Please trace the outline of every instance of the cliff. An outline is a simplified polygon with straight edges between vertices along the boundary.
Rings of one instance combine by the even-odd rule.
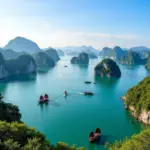
[[[22,55],[17,58],[18,59],[4,60],[4,59],[1,53],[0,54],[0,79],[3,78],[13,75],[20,74],[29,74],[35,72],[36,72],[36,64],[34,60],[31,56],[27,55]]]
[[[55,64],[54,60],[45,53],[44,52],[40,52],[34,55],[36,56],[34,57],[37,67],[41,68],[46,67],[54,67],[55,65]]]
[[[146,124],[150,124],[150,91],[149,93],[150,89],[150,77],[148,77],[143,80],[137,85],[128,90],[125,96],[124,97],[125,102],[124,100],[124,102],[128,109],[129,108],[131,111],[132,115],[141,121]]]
[[[44,52],[56,62],[60,60],[60,58],[56,50],[52,48],[48,48],[48,49],[44,51]]]
[[[74,64],[88,64],[89,62],[89,57],[87,53],[83,52],[81,53],[80,53],[78,57],[74,57],[71,59],[71,63]]]
[[[117,63],[110,59],[106,59],[102,60],[99,64],[98,63],[94,69],[95,71],[95,75],[98,76],[104,76],[111,77],[115,77],[119,78],[121,76],[121,72],[119,66],[116,64]]]

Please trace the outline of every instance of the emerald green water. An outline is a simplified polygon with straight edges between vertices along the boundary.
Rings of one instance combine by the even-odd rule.
[[[115,140],[122,139],[126,136],[130,136],[134,133],[137,133],[144,128],[143,124],[139,123],[131,117],[129,112],[124,109],[123,103],[120,99],[125,93],[129,88],[135,85],[150,73],[142,66],[135,67],[125,66],[120,66],[122,73],[122,77],[117,80],[108,79],[104,78],[95,78],[93,70],[94,66],[101,60],[91,60],[89,66],[85,66],[71,65],[69,61],[70,57],[62,57],[62,59],[57,65],[57,66],[47,72],[29,76],[28,77],[22,76],[17,78],[13,78],[9,81],[1,81],[0,86],[0,90],[4,95],[6,102],[10,102],[19,106],[20,110],[22,114],[22,121],[26,122],[29,126],[33,126],[45,134],[47,138],[50,142],[54,144],[59,141],[63,141],[69,143],[70,145],[75,144],[78,146],[84,146],[88,149],[95,150],[103,150],[105,141],[113,142]],[[90,144],[88,141],[88,136],[91,131],[96,129],[97,127],[101,127],[102,133],[101,140],[99,144]],[[39,106],[37,101],[40,95],[46,93],[48,93],[52,100],[47,106]],[[78,93],[85,91],[92,91],[95,95],[92,97],[82,95]],[[96,84],[84,84],[85,79],[86,80],[96,81]],[[69,95],[66,99],[62,94],[66,89],[69,93]],[[68,65],[68,67],[64,69],[64,65]]]

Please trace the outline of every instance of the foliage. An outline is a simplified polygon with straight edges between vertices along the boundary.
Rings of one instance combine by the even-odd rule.
[[[146,59],[142,59],[138,53],[137,52],[129,51],[126,55],[122,56],[120,60],[120,63],[125,64],[137,65],[136,64],[138,65],[141,64],[145,64],[146,63]]]
[[[150,148],[150,128],[143,130],[141,133],[134,135],[129,139],[130,138],[126,138],[122,141],[117,141],[113,144],[106,144],[106,147],[110,148],[108,149],[111,150],[149,150]]]
[[[6,103],[2,101],[0,101],[0,120],[4,120],[9,122],[16,121],[20,121],[21,115],[17,106],[13,105],[10,103]]]
[[[126,96],[125,94],[126,99],[125,103],[128,105],[134,106],[135,110],[136,108],[136,113],[139,114],[140,114],[142,110],[146,110],[146,111],[150,110],[150,91],[149,93],[150,89],[150,76],[146,78],[142,81],[136,86],[135,86],[127,91]]]
[[[104,59],[98,64],[97,64],[95,68],[94,68],[97,76],[98,75],[109,76],[112,77],[110,76],[115,77],[120,77],[121,76],[121,72],[119,67],[116,63],[116,62],[110,59]]]

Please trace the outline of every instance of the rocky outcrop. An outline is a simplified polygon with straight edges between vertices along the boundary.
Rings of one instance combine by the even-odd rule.
[[[1,53],[0,54],[0,79],[5,78],[12,75],[21,74],[28,74],[36,72],[36,64],[34,60],[31,56],[27,55],[22,55],[17,58],[18,59],[4,60],[4,59]]]
[[[143,123],[148,124],[150,125],[150,91],[149,93],[150,87],[149,89],[150,85],[150,77],[148,77],[146,78],[140,82],[137,86],[135,86],[128,90],[124,97],[123,98],[126,108],[128,108],[131,112],[132,115],[136,118],[143,122]]]
[[[36,54],[34,58],[37,66],[39,68],[50,67],[54,67],[55,65],[55,64],[54,60],[45,53],[44,52],[40,52]]]
[[[147,59],[146,68],[149,69],[150,69],[150,53],[149,56]]]
[[[5,45],[4,49],[11,49],[17,52],[22,52],[33,53],[41,51],[41,50],[36,43],[30,40],[23,37],[17,37],[14,39],[10,40],[6,46]]]
[[[71,59],[71,63],[74,64],[88,64],[89,62],[89,57],[87,53],[81,52],[83,53],[80,53],[78,57],[74,57]]]
[[[59,49],[57,49],[57,52],[59,56],[64,56],[65,55],[63,51]]]
[[[48,49],[44,51],[44,52],[56,62],[60,60],[60,58],[56,50],[52,48],[48,48]]]
[[[119,62],[122,64],[136,65],[145,64],[146,63],[146,59],[142,59],[138,53],[137,52],[129,51],[127,54],[120,58]]]
[[[116,62],[110,59],[106,59],[102,60],[99,64],[98,63],[94,69],[95,71],[95,75],[98,76],[104,76],[111,77],[115,77],[119,78],[121,76],[121,72],[119,67],[116,63]]]

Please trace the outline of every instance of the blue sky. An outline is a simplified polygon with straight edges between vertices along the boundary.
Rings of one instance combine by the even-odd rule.
[[[105,46],[114,47],[112,46],[118,45],[122,47],[129,47],[143,45],[150,47],[150,0],[0,0],[0,46],[4,46],[9,40],[17,36],[23,36],[27,38],[31,39],[38,43],[39,47],[57,47],[73,45],[90,45],[97,48],[101,48]]]

